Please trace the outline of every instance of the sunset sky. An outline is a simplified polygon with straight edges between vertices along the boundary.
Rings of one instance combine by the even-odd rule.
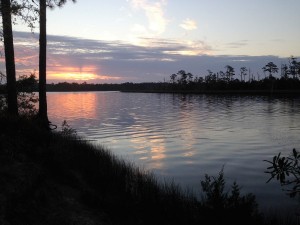
[[[65,81],[72,82],[109,83],[157,81],[169,80],[170,75],[182,69],[192,73],[196,76],[205,76],[208,69],[217,72],[224,69],[227,64],[234,67],[238,77],[239,68],[245,66],[253,71],[255,76],[263,76],[262,67],[271,60],[280,67],[280,63],[287,63],[287,58],[291,56],[300,56],[300,31],[299,27],[300,15],[300,0],[294,0],[158,0],[111,0],[107,1],[93,0],[78,0],[76,4],[69,2],[62,8],[48,11],[48,83]],[[19,73],[26,73],[38,70],[38,28],[33,35],[27,27],[19,23],[14,29],[17,69]],[[4,63],[2,57],[0,71],[4,71]]]

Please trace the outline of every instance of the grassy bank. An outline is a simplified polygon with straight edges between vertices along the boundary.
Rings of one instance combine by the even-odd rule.
[[[23,118],[11,119],[1,116],[0,124],[0,224],[7,225],[29,225],[76,224],[80,225],[89,224],[189,224],[268,224],[257,211],[255,200],[252,195],[240,196],[238,186],[233,187],[230,195],[223,194],[219,189],[224,189],[222,175],[216,178],[207,176],[203,184],[206,195],[202,201],[198,201],[193,195],[184,191],[175,184],[163,184],[158,182],[153,174],[146,172],[115,156],[109,151],[101,147],[94,146],[79,138],[68,134],[68,132],[50,132],[39,128],[34,119]]]

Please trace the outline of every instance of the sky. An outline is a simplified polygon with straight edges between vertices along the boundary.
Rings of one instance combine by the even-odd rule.
[[[288,56],[300,56],[300,31],[299,27],[300,15],[300,0],[164,0],[78,0],[74,5],[70,0],[64,7],[47,11],[48,53],[47,78],[49,83],[68,82],[107,83],[140,82],[153,82],[168,81],[171,74],[183,69],[195,76],[204,76],[208,74],[207,69],[215,72],[224,71],[227,64],[234,67],[238,79],[240,67],[245,66],[250,69],[254,76],[262,78],[264,74],[261,68],[269,62],[273,62],[279,66],[283,63],[288,63]],[[32,34],[29,28],[19,22],[14,28],[14,33],[17,68],[18,74],[34,72],[38,70],[38,27]],[[0,70],[4,71],[4,60],[2,56],[0,66]]]

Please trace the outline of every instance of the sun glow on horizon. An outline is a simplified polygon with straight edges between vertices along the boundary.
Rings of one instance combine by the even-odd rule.
[[[49,79],[60,79],[71,80],[80,81],[89,80],[93,80],[97,78],[97,75],[90,73],[82,73],[78,72],[66,73],[61,72],[63,73],[52,72],[54,73],[49,73]]]
[[[81,68],[75,67],[63,67],[55,68],[55,70],[51,70],[51,67],[48,71],[48,79],[51,80],[56,80],[77,81],[82,81],[103,80],[117,80],[121,79],[118,77],[114,77],[106,75],[99,75],[96,67],[92,66],[87,66],[83,67],[79,67]]]
[[[85,80],[92,80],[97,78],[96,72],[96,68],[91,66],[83,67],[64,67],[60,66],[59,69],[57,68],[54,70],[48,70],[48,78],[53,79],[57,79],[74,80],[78,81]]]

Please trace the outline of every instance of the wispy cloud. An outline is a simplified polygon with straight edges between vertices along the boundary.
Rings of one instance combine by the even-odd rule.
[[[183,69],[192,73],[196,76],[202,76],[206,75],[208,69],[217,72],[224,69],[224,65],[231,65],[238,71],[240,67],[245,66],[253,71],[254,74],[261,73],[261,68],[268,62],[272,61],[278,65],[285,60],[274,56],[217,56],[207,55],[210,51],[211,47],[202,41],[188,41],[184,42],[176,40],[152,38],[144,38],[143,41],[148,42],[150,47],[138,46],[118,41],[100,41],[85,39],[63,36],[56,36],[48,35],[48,58],[47,60],[48,82],[66,81],[71,82],[76,80],[97,83],[113,83],[128,82],[163,81],[164,79],[168,80],[171,74],[179,70]],[[28,73],[38,69],[38,35],[33,35],[29,33],[19,32],[15,32],[15,44],[17,68],[19,74]],[[4,72],[4,61],[2,57],[0,65],[0,71]]]
[[[158,35],[163,33],[166,29],[166,27],[168,23],[168,19],[165,17],[163,8],[166,4],[166,0],[161,0],[153,2],[154,1],[140,0],[131,0],[129,1],[132,7],[136,10],[142,10],[147,18],[148,22],[147,29],[154,34]]]
[[[249,44],[249,40],[238,40],[240,41],[230,42],[232,43],[227,43],[227,47],[230,48],[240,48],[248,45]]]
[[[194,20],[188,18],[184,20],[180,25],[181,29],[182,27],[183,29],[188,31],[195,30],[199,27],[197,27],[197,22]]]

